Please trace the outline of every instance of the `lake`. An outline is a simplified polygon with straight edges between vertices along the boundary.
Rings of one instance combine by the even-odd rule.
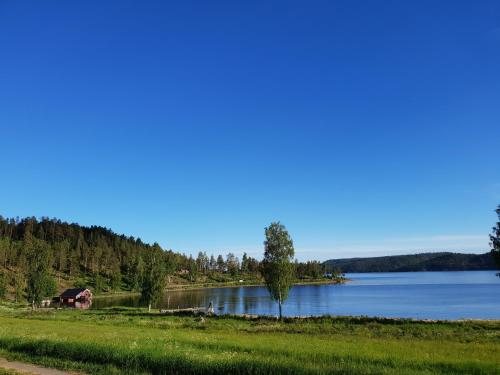
[[[287,316],[319,316],[327,314],[333,315],[376,316],[427,319],[500,319],[500,278],[494,275],[499,271],[465,271],[461,272],[413,272],[391,273],[368,273],[346,274],[351,281],[342,285],[299,285],[293,287],[288,298],[283,307],[283,313]],[[265,287],[242,286],[238,287],[175,291],[166,293],[161,304],[162,308],[206,307],[212,301],[217,314],[235,313],[242,314],[276,315],[278,310],[275,302],[271,301]],[[141,306],[138,296],[128,297],[94,299],[93,308],[116,306]]]

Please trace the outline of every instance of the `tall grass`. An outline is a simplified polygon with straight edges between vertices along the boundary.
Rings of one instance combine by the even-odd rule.
[[[18,375],[21,374],[13,370],[6,369],[0,368],[0,375]]]
[[[61,312],[45,314],[18,313],[0,315],[0,348],[9,353],[14,353],[37,360],[42,358],[62,367],[72,363],[84,363],[89,373],[102,373],[101,369],[107,366],[118,373],[181,374],[419,374],[489,374],[500,373],[500,322],[484,322],[428,323],[374,319],[322,318],[278,321],[271,319],[210,318],[202,322],[194,317],[169,317],[145,314],[140,310],[115,310],[88,312]]]

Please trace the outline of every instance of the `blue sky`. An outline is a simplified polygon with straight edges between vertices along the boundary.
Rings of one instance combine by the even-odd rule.
[[[298,259],[323,259],[434,250],[487,251],[489,230],[495,221],[494,209],[500,202],[500,7],[499,1],[264,1],[242,2],[86,1],[0,1],[0,148],[3,157],[0,178],[0,213],[4,216],[47,216],[88,225],[96,224],[183,252],[248,253],[260,257],[265,225],[280,219],[292,233]]]

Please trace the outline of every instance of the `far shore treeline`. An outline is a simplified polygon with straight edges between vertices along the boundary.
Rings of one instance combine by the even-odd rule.
[[[67,223],[57,219],[41,218],[7,219],[0,216],[0,299],[9,294],[19,301],[27,298],[32,303],[30,294],[53,296],[58,290],[68,287],[91,287],[96,294],[105,291],[142,291],[149,281],[146,276],[160,269],[167,277],[167,284],[218,283],[238,282],[241,280],[247,283],[262,283],[261,261],[243,254],[241,260],[232,253],[221,255],[200,252],[196,258],[175,251],[162,249],[157,243],[150,245],[137,238],[119,235],[104,227],[96,226],[88,227],[73,223]],[[327,269],[325,265],[318,261],[294,262],[294,277],[298,280],[316,279],[323,278]],[[35,285],[30,285],[29,274],[46,275],[44,280],[35,280]],[[150,285],[153,289],[159,285]],[[35,289],[44,288],[44,292]]]
[[[498,220],[492,228],[490,236],[490,252],[482,254],[469,254],[446,252],[423,253],[417,254],[374,257],[358,258],[331,259],[325,262],[326,266],[332,269],[338,269],[345,273],[382,272],[408,272],[431,271],[453,271],[476,270],[491,270],[500,269],[500,204],[495,210]]]
[[[333,259],[325,261],[327,265],[335,269],[339,269],[346,273],[385,272],[410,272],[433,271],[461,271],[484,270],[495,270],[497,267],[491,252],[480,254],[470,254],[446,252],[437,252],[435,253],[423,253],[403,255],[357,258]]]

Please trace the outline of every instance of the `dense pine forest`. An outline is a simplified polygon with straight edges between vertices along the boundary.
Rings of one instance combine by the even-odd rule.
[[[97,226],[88,227],[55,219],[30,217],[22,219],[7,219],[0,216],[0,298],[9,294],[20,300],[31,292],[25,276],[34,268],[45,269],[50,278],[45,282],[47,294],[53,294],[65,287],[81,286],[90,287],[97,293],[104,291],[139,291],[147,263],[147,259],[153,254],[158,255],[168,279],[167,284],[225,282],[243,279],[257,281],[261,280],[259,261],[244,254],[241,260],[231,253],[224,255],[208,255],[204,252],[199,252],[197,258],[162,248],[157,243],[151,244],[144,243],[141,239],[117,234],[108,228]],[[304,263],[295,262],[295,271],[297,279],[315,279],[323,277],[326,267],[316,260]]]

